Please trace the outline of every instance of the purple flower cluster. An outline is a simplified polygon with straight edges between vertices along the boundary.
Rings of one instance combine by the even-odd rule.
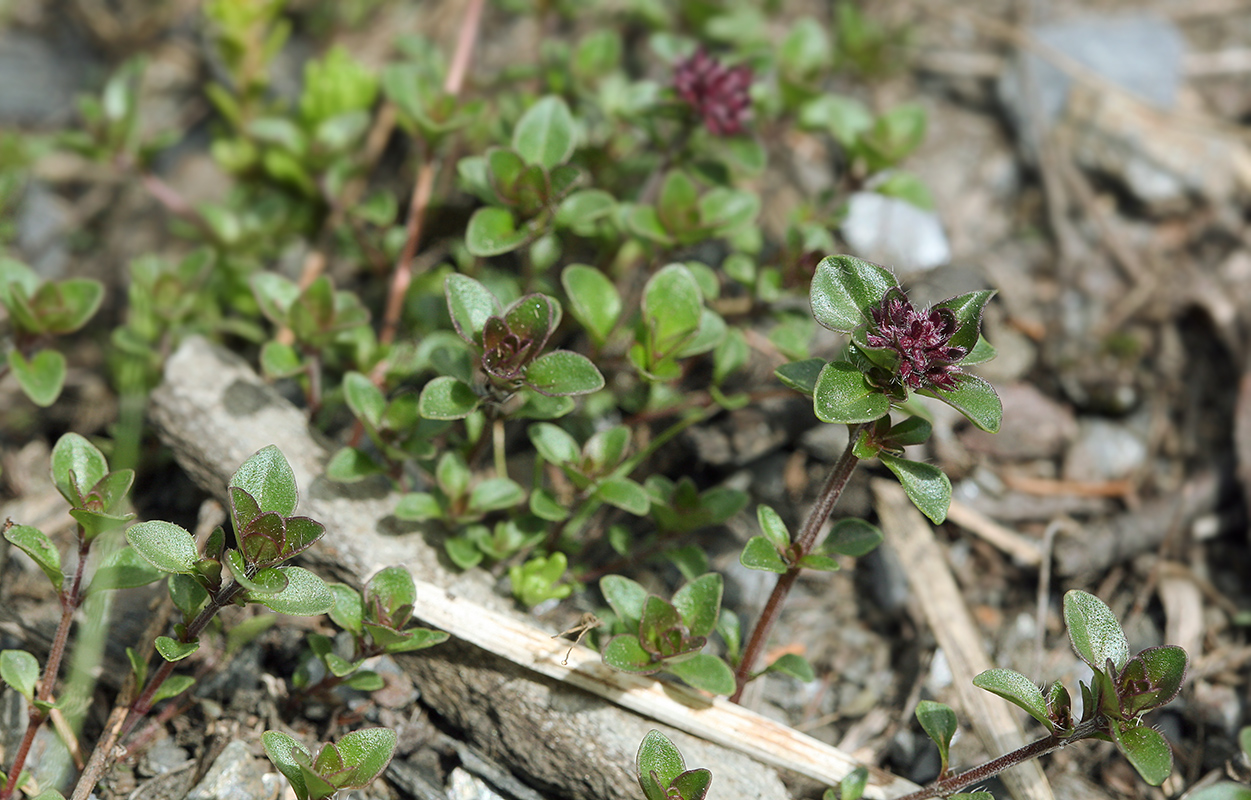
[[[700,49],[692,56],[678,63],[675,70],[674,85],[680,97],[694,109],[710,132],[718,137],[739,134],[743,129],[743,124],[750,116],[750,98],[748,92],[753,76],[748,66],[728,67]]]
[[[914,390],[935,387],[946,390],[954,389],[961,370],[956,363],[967,355],[967,348],[948,344],[959,327],[955,315],[948,309],[916,310],[900,289],[894,288],[887,292],[880,305],[869,312],[874,324],[866,331],[865,340],[871,347],[889,349],[899,357],[897,376]]]

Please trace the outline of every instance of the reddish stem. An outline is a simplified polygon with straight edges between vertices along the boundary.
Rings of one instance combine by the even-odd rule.
[[[859,460],[853,451],[864,425],[849,426],[849,439],[844,452],[831,470],[792,547],[793,556],[790,568],[778,578],[758,622],[753,630],[736,672],[737,690],[730,700],[738,703],[747,684],[751,680],[753,669],[760,656],[787,597],[802,569],[797,562],[811,553],[821,529],[837,503]]]
[[[36,699],[40,701],[51,702],[53,698],[53,688],[65,650],[74,615],[82,600],[81,591],[86,560],[90,549],[90,541],[86,539],[84,528],[78,526],[78,558],[73,579],[69,591],[60,591],[62,613],[40,681]],[[0,800],[9,800],[14,792],[31,747],[39,729],[49,716],[49,712],[43,711],[32,704],[29,710],[27,727],[9,770],[8,781],[0,790]]]
[[[424,219],[432,196],[435,173],[435,160],[431,147],[427,144],[411,197],[406,226],[406,240],[396,263],[386,305],[379,341],[385,345],[393,342],[397,333],[405,297],[412,279],[412,261],[420,241]],[[457,96],[461,91],[478,35],[485,0],[469,0],[459,34],[456,48],[444,85],[444,90],[448,95]]]
[[[1069,745],[1098,731],[1100,721],[1093,721],[1080,726],[1068,737],[1052,736],[1036,741],[979,766],[953,776],[938,780],[926,787],[896,800],[922,800],[935,797],[945,797],[966,787],[981,783],[1005,770]]]

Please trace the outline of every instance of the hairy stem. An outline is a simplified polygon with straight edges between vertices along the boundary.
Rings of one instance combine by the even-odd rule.
[[[1052,735],[1024,746],[979,766],[953,776],[936,781],[928,786],[896,800],[922,800],[935,797],[944,797],[968,787],[983,782],[1005,770],[1064,747],[1097,732],[1101,719],[1081,724],[1070,736],[1063,737]]]
[[[85,566],[90,547],[83,528],[78,526],[78,557],[74,577],[69,590],[60,592],[62,613],[38,687],[35,699],[45,702],[53,701],[53,689],[65,651],[74,615],[82,600],[81,590]],[[7,783],[0,790],[0,800],[8,800],[13,794],[37,732],[49,716],[49,712],[41,710],[32,704],[29,710],[27,727],[9,770]]]
[[[161,686],[174,670],[176,662],[163,660],[161,665],[151,677],[143,691],[130,707],[130,712],[121,730],[121,737],[128,735],[142,718],[151,710],[154,696]],[[195,641],[214,616],[223,608],[229,605],[233,599],[243,588],[240,584],[232,582],[216,595],[211,598],[209,603],[186,628],[179,641],[183,643],[189,643]]]
[[[797,563],[811,552],[822,528],[840,497],[859,461],[853,450],[863,425],[849,426],[849,438],[845,450],[829,473],[817,499],[804,522],[793,544],[791,565],[786,572],[779,576],[748,642],[736,672],[736,693],[730,698],[734,703],[739,701],[790,591],[802,570]]]

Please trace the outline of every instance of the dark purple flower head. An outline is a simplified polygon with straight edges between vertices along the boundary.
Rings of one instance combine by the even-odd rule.
[[[743,130],[743,123],[750,117],[750,98],[748,92],[753,76],[748,66],[728,67],[700,49],[692,56],[678,63],[675,69],[674,86],[680,97],[694,109],[710,133],[719,136],[735,135]]]
[[[871,347],[889,349],[898,357],[897,377],[914,390],[934,387],[949,390],[956,388],[957,376],[961,374],[958,362],[967,355],[967,349],[948,343],[959,327],[954,313],[947,309],[926,309],[917,311],[899,288],[892,288],[885,295],[880,305],[869,311],[872,323],[866,332],[865,340]]]

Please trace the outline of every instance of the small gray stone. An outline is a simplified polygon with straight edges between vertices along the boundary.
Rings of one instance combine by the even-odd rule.
[[[0,36],[0,125],[54,125],[68,122],[75,114],[75,97],[81,86],[84,71],[82,60],[67,56],[67,50],[36,36],[10,31]]]
[[[1079,435],[1065,457],[1063,472],[1065,479],[1075,481],[1106,481],[1123,479],[1129,476],[1141,467],[1147,456],[1147,445],[1143,436],[1126,424],[1100,418],[1087,418],[1079,421]]]
[[[450,800],[506,800],[502,796],[491,790],[484,781],[461,768],[457,767],[453,769],[450,775],[448,795]]]
[[[265,780],[267,770],[250,753],[247,744],[240,740],[234,740],[229,743],[215,761],[203,779],[194,787],[184,800],[268,800],[271,794],[272,780]]]
[[[922,209],[904,200],[871,192],[857,192],[850,197],[841,231],[853,251],[860,257],[887,265],[905,272],[927,271],[949,262],[951,257],[950,246],[937,214]]]
[[[1032,36],[1043,45],[1059,52],[1098,75],[1162,109],[1173,108],[1181,84],[1184,43],[1180,33],[1171,22],[1148,14],[1120,17],[1093,17],[1039,26],[1031,30]],[[1025,52],[1018,60],[1016,68],[1005,72],[999,84],[1000,97],[1011,112],[1032,153],[1035,146],[1029,116],[1032,106],[1039,114],[1045,130],[1058,120],[1067,104],[1073,79],[1040,55]]]

